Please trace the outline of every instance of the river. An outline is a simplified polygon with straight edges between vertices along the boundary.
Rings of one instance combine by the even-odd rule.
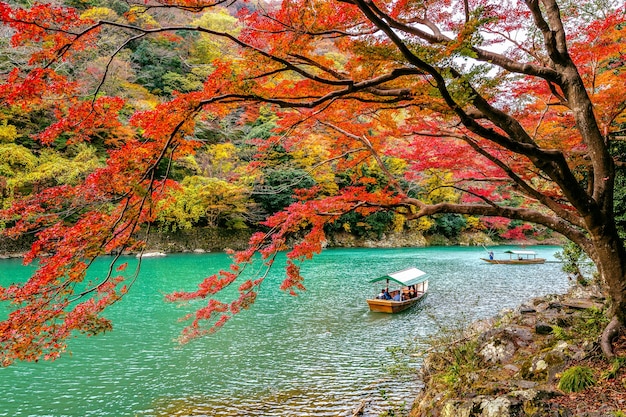
[[[163,295],[176,290],[191,290],[203,277],[229,265],[226,254],[179,254],[143,260],[140,276],[127,295],[106,313],[114,325],[114,331],[95,337],[80,337],[70,340],[71,353],[54,362],[20,363],[0,370],[0,416],[23,417],[71,417],[254,416],[351,416],[351,410],[364,399],[368,404],[364,415],[375,416],[388,409],[409,405],[419,388],[418,380],[394,377],[387,368],[392,359],[388,349],[411,342],[423,347],[438,328],[494,315],[505,308],[513,308],[531,297],[567,291],[568,280],[559,263],[521,266],[487,264],[479,259],[487,254],[483,248],[459,247],[388,249],[329,249],[302,266],[307,290],[294,298],[277,289],[283,275],[279,261],[263,284],[256,305],[237,316],[215,334],[181,346],[176,340],[183,326],[178,319],[201,303],[181,305],[164,302]],[[429,294],[419,306],[396,315],[369,312],[365,299],[381,289],[367,284],[368,279],[414,265],[428,273],[430,280]],[[1,260],[0,265],[0,285],[26,279],[33,268],[22,266],[19,260]],[[552,261],[559,247],[538,246],[530,248]],[[93,274],[101,276],[110,258],[97,261]],[[0,306],[0,317],[6,317],[6,306]],[[130,268],[137,261],[129,256]],[[496,254],[508,248],[497,247]]]

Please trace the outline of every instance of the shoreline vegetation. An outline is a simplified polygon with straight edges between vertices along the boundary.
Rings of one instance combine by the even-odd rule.
[[[390,232],[377,237],[373,236],[359,237],[349,233],[335,233],[329,236],[326,247],[383,248],[406,247],[453,246],[485,246],[518,245],[522,246],[541,245],[555,245],[560,246],[565,243],[565,239],[558,235],[543,239],[503,240],[494,240],[488,234],[479,232],[463,233],[455,238],[448,238],[442,235],[425,235],[420,232],[412,231],[408,232]],[[246,249],[248,241],[254,230],[250,229],[241,229],[235,230],[215,228],[193,228],[189,230],[181,230],[166,232],[154,232],[149,236],[144,253],[192,253],[223,252],[228,249],[237,250]],[[21,258],[29,249],[34,240],[33,235],[12,239],[4,237],[0,239],[0,259]]]

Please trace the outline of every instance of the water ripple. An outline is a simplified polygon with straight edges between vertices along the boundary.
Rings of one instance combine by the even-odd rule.
[[[163,302],[163,293],[192,288],[205,275],[227,266],[228,259],[224,254],[176,255],[144,262],[141,277],[126,297],[108,312],[116,330],[95,338],[79,338],[71,341],[72,354],[52,363],[22,364],[0,369],[0,390],[5,393],[0,403],[0,416],[22,417],[103,417],[228,416],[335,417],[349,415],[359,403],[366,401],[366,416],[373,416],[410,402],[419,389],[419,381],[391,379],[385,367],[392,358],[386,348],[403,345],[409,339],[425,346],[427,339],[445,325],[491,316],[504,308],[512,308],[527,298],[566,290],[568,281],[557,263],[524,267],[486,264],[479,260],[485,251],[477,248],[424,248],[420,249],[346,249],[325,251],[316,259],[302,266],[308,290],[295,298],[278,291],[278,284],[284,277],[277,267],[264,283],[256,306],[236,317],[215,335],[180,346],[175,341],[181,329],[178,318],[200,306],[200,301],[181,307]],[[408,266],[417,266],[429,273],[431,280],[430,293],[419,307],[395,316],[369,312],[363,299],[381,290],[368,286],[368,279]],[[0,284],[4,284],[29,270],[9,261],[1,261]],[[536,248],[542,255],[550,258],[557,247]],[[105,269],[104,259],[98,267]]]

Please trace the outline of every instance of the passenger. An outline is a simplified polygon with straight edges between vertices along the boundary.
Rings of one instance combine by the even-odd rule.
[[[383,289],[385,288],[381,289],[381,293],[377,296],[377,299],[385,299],[385,289]]]
[[[409,290],[409,298],[414,298],[416,296],[416,292],[414,287],[412,285]]]
[[[392,298],[388,291],[388,289],[385,289],[384,299],[387,300],[391,300]]]
[[[394,301],[401,301],[401,296],[399,291],[393,298]]]

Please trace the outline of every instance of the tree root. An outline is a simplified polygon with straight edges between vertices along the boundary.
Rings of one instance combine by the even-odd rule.
[[[615,353],[613,348],[612,343],[615,339],[619,333],[622,327],[621,323],[617,316],[614,316],[610,322],[605,328],[602,333],[600,340],[600,346],[605,357],[609,360],[615,359]]]

